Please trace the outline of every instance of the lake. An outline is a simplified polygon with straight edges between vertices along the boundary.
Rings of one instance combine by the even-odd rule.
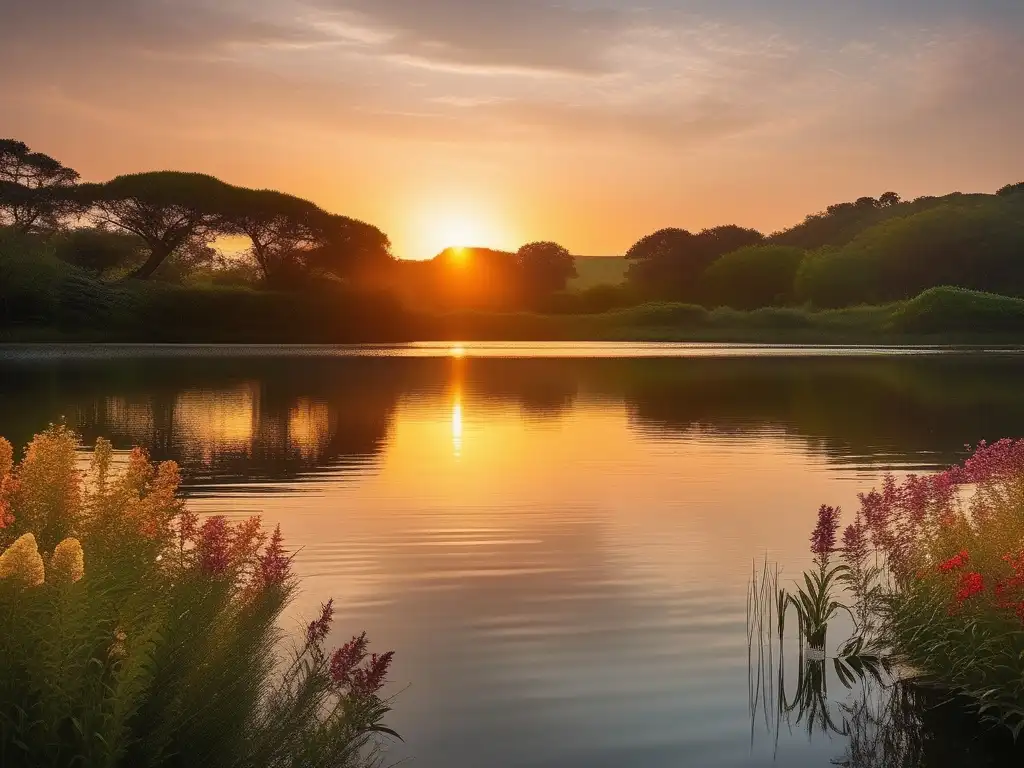
[[[335,597],[337,645],[365,628],[376,650],[397,650],[390,691],[397,695],[389,721],[406,739],[390,753],[423,768],[665,766],[825,766],[849,749],[844,736],[808,738],[798,725],[775,736],[750,714],[745,600],[753,562],[769,557],[793,577],[810,561],[806,543],[820,503],[838,504],[847,509],[886,472],[929,471],[962,459],[967,444],[1024,434],[1024,357],[1015,353],[606,344],[583,345],[467,344],[360,348],[89,347],[13,346],[0,349],[0,432],[20,446],[48,423],[64,418],[90,443],[104,435],[120,449],[143,444],[155,458],[179,461],[195,509],[281,522],[304,585],[288,621],[316,615],[321,600]]]

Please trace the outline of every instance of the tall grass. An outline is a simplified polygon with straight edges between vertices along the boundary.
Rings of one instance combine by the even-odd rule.
[[[233,524],[218,516],[200,521],[177,497],[178,469],[171,461],[154,467],[139,448],[116,470],[110,443],[98,441],[87,474],[79,471],[76,435],[59,425],[35,437],[16,466],[10,443],[0,440],[0,699],[0,766],[363,766],[377,762],[381,735],[393,733],[380,723],[390,708],[380,695],[392,654],[368,655],[365,634],[331,652],[325,645],[333,620],[330,602],[297,642],[282,636],[277,622],[297,587],[279,529],[268,533],[256,518]]]

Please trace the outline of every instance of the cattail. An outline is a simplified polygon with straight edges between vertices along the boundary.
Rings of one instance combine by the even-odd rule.
[[[38,586],[44,583],[45,577],[44,563],[38,549],[35,537],[30,533],[26,533],[15,541],[0,557],[0,580],[9,578],[27,586]]]
[[[58,544],[54,551],[49,567],[50,581],[57,584],[70,584],[79,581],[84,575],[84,554],[80,542],[74,538],[67,538]]]

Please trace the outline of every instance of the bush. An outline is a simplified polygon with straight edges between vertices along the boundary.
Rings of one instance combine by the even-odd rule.
[[[178,470],[172,461],[153,467],[142,450],[135,449],[122,472],[113,473],[111,444],[98,440],[87,479],[77,470],[77,437],[64,427],[54,427],[34,439],[16,467],[10,444],[0,439],[0,723],[0,764],[7,766],[307,766],[360,766],[373,762],[388,706],[379,696],[392,654],[367,656],[365,634],[329,654],[324,645],[333,616],[330,602],[287,655],[276,624],[296,587],[279,529],[268,537],[256,517],[233,525],[220,516],[198,520],[177,498]]]
[[[747,247],[724,255],[714,262],[704,273],[702,279],[702,293],[708,304],[748,310],[771,306],[782,306],[792,303],[794,296],[794,283],[796,275],[805,254],[801,249],[786,246],[768,245]]]
[[[708,321],[709,313],[707,309],[698,305],[679,303],[648,303],[607,313],[603,317],[610,325],[617,326],[692,328],[702,326]]]
[[[918,296],[897,306],[890,320],[890,326],[899,332],[920,333],[1012,332],[1024,330],[1024,300],[1015,298],[949,287],[940,287],[927,290]]]

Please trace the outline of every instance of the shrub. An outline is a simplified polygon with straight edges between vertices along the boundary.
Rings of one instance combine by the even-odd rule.
[[[895,330],[914,333],[976,332],[1010,332],[1024,330],[1024,300],[1015,298],[949,287],[938,287],[926,291],[914,298],[897,306],[890,320],[891,327]]]
[[[760,245],[747,247],[724,255],[714,262],[704,273],[702,279],[702,293],[709,304],[748,310],[771,306],[779,306],[792,303],[794,296],[794,283],[796,275],[805,254],[801,249],[775,245]]]
[[[709,313],[704,307],[692,304],[667,303],[648,303],[608,313],[604,316],[612,326],[661,327],[674,327],[685,328],[702,326],[708,321]]]
[[[122,471],[114,472],[111,444],[98,440],[87,476],[75,467],[77,439],[69,429],[54,427],[35,438],[16,467],[10,444],[0,439],[0,713],[0,764],[7,766],[356,766],[374,763],[388,705],[380,697],[392,654],[368,655],[365,634],[330,653],[325,647],[334,612],[329,601],[289,652],[276,624],[296,586],[279,529],[268,535],[257,517],[233,524],[222,517],[197,518],[177,497],[178,470],[172,461],[153,467],[142,450],[132,451]]]

